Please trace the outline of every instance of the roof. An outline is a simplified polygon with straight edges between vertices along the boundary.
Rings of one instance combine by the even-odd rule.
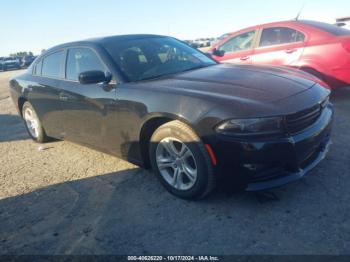
[[[49,49],[44,53],[50,52],[50,51],[55,49],[62,48],[74,45],[86,45],[88,44],[93,45],[104,44],[112,42],[121,41],[125,41],[132,40],[149,38],[160,37],[165,37],[167,36],[148,34],[131,34],[127,35],[120,35],[101,37],[93,38],[77,41],[64,43],[64,44],[57,45]]]

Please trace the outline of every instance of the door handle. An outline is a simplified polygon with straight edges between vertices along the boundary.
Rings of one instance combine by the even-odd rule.
[[[62,93],[60,94],[59,95],[59,100],[64,101],[68,101],[69,99],[70,98],[66,95]]]
[[[288,54],[289,54],[293,53],[297,51],[297,49],[288,49],[284,51]]]
[[[251,56],[243,56],[245,57],[240,57],[240,60],[245,61],[251,58],[249,57]]]

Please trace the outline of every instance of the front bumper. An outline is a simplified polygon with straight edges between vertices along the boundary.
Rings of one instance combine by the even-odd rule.
[[[317,152],[315,157],[309,164],[302,168],[300,166],[299,170],[294,172],[285,170],[280,173],[276,178],[268,180],[258,181],[251,181],[248,185],[245,190],[248,191],[257,191],[281,186],[285,184],[299,180],[320,163],[326,156],[329,150],[331,144],[331,140],[329,138],[323,142],[320,146],[320,150]]]
[[[324,159],[329,149],[331,142],[330,137],[333,115],[332,105],[328,105],[315,123],[301,132],[292,136],[262,141],[256,140],[251,141],[247,140],[243,141],[221,135],[215,145],[215,150],[218,160],[217,172],[231,178],[232,184],[247,191],[255,191],[278,187],[297,180],[304,176]]]

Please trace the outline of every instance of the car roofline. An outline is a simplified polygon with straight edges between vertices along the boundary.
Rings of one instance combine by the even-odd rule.
[[[128,35],[120,35],[108,36],[92,38],[77,41],[69,42],[57,45],[52,47],[48,49],[42,54],[40,56],[44,55],[59,49],[67,48],[73,46],[83,45],[90,46],[100,46],[106,43],[113,41],[120,41],[135,40],[148,38],[169,37],[167,36],[162,35],[146,34],[130,34]]]

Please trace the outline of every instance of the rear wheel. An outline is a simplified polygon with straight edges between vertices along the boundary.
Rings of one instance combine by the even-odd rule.
[[[171,121],[159,127],[152,136],[150,143],[149,151],[152,167],[160,181],[167,190],[173,194],[179,197],[188,199],[201,198],[210,193],[214,187],[215,183],[215,179],[210,159],[204,145],[200,139],[190,127],[179,121]]]
[[[37,114],[32,106],[29,102],[25,102],[23,105],[22,110],[22,115],[27,130],[32,139],[37,142],[42,143],[49,141],[49,137],[47,137],[47,136],[37,115]]]

